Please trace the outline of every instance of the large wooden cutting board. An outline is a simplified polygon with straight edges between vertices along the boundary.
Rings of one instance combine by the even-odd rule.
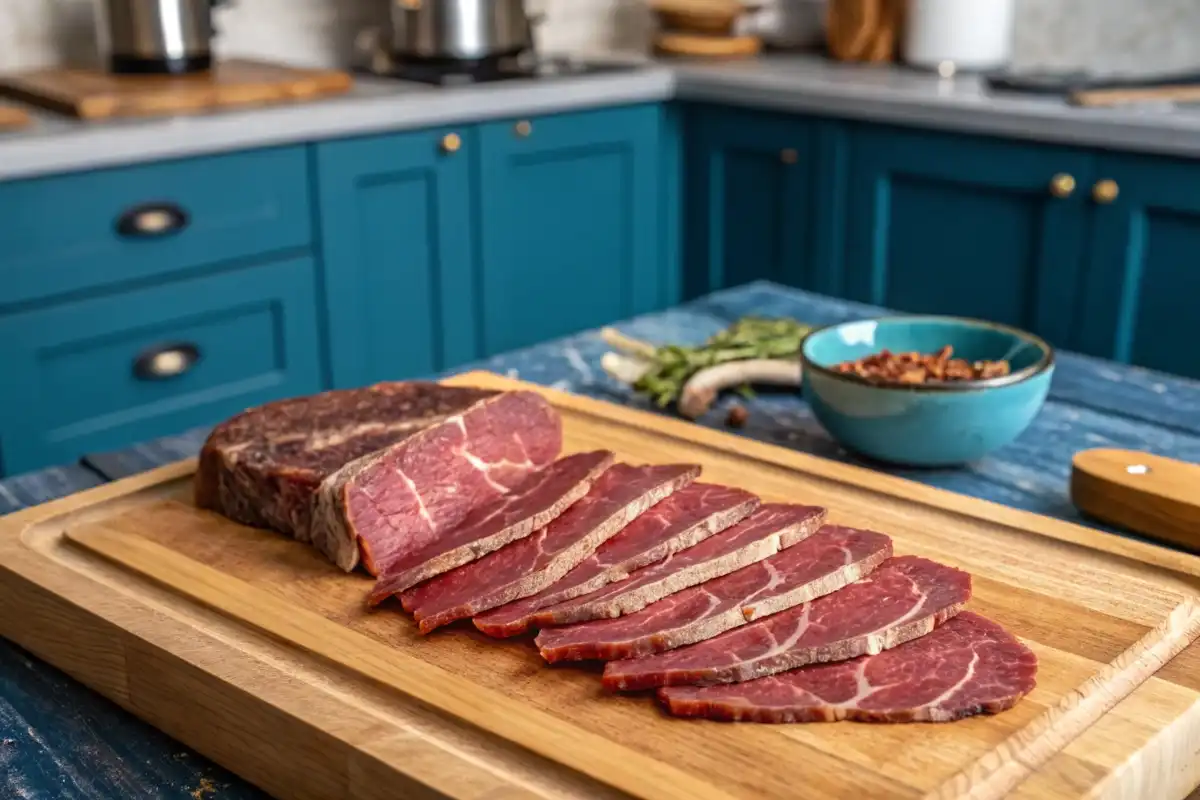
[[[190,113],[225,108],[263,105],[291,101],[303,101],[346,92],[354,85],[352,75],[341,70],[303,68],[250,60],[228,60],[216,64],[211,71],[181,76],[155,75],[115,75],[98,68],[54,67],[0,76],[0,93],[51,110],[88,120]]]
[[[1001,797],[1183,798],[1200,780],[1200,645],[1192,644],[1200,630],[1200,559],[650,414],[537,387],[563,411],[568,451],[607,447],[631,462],[695,461],[704,465],[704,479],[745,487],[766,499],[825,504],[835,521],[887,531],[899,552],[925,555],[972,571],[977,589],[970,607],[1001,622],[1033,647],[1041,661],[1037,690],[1006,714],[938,725],[760,725],[669,719],[646,697],[606,696],[593,669],[545,667],[528,641],[494,642],[461,625],[421,638],[408,618],[395,610],[363,611],[369,578],[342,574],[302,545],[195,509],[189,501],[193,461],[170,466],[0,520],[0,632],[169,733],[283,799],[634,797],[651,799]],[[527,384],[474,372],[452,382],[514,389]]]

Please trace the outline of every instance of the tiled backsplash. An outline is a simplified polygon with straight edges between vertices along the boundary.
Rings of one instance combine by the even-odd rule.
[[[1200,3],[1195,0],[1020,0],[1015,57],[1019,65],[1144,70],[1200,67]],[[351,55],[353,37],[359,29],[386,15],[387,0],[232,0],[232,6],[220,12],[220,51],[226,54],[255,55],[304,64],[344,64]],[[91,58],[94,49],[91,16],[92,0],[0,0],[0,69],[14,69]],[[643,0],[529,0],[530,7],[545,10],[548,18],[539,33],[540,47],[548,51],[643,50],[651,27]]]

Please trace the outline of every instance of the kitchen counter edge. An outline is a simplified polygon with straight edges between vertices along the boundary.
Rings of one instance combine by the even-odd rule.
[[[648,63],[630,71],[558,79],[541,83],[509,82],[448,89],[363,77],[349,94],[322,101],[172,118],[85,123],[37,112],[37,125],[30,131],[0,134],[0,181],[193,156],[531,115],[565,112],[608,106],[678,99],[1037,141],[1200,158],[1200,113],[1187,110],[1161,111],[1075,108],[1056,98],[1020,95],[997,96],[987,93],[977,75],[947,79],[894,66],[876,67],[837,64],[810,56],[771,56],[751,61],[719,63]]]

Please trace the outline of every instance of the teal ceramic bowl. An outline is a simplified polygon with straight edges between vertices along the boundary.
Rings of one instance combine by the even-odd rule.
[[[1032,422],[1047,397],[1054,368],[1054,350],[1039,337],[1007,326],[973,319],[936,316],[899,316],[837,324],[816,330],[807,336],[801,347],[802,390],[820,424],[846,448],[880,461],[909,466],[936,467],[959,465],[973,461],[1014,440]],[[882,351],[934,353],[948,344],[954,347],[954,357],[970,360],[1009,360],[1010,375],[985,380],[907,385],[876,385],[831,369],[836,365]]]

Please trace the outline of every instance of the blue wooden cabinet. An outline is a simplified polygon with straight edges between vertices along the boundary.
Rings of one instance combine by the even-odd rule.
[[[685,295],[689,297],[761,279],[802,287],[812,286],[812,238],[816,229],[816,179],[819,160],[815,122],[805,118],[712,106],[698,106],[688,109],[683,190],[685,209]]]
[[[1200,349],[1195,345],[1196,318],[1200,303],[1200,163],[1168,158],[1105,153],[1096,159],[1095,183],[1084,188],[1093,209],[1087,270],[1078,304],[1076,337],[1072,344],[1083,351],[1130,363],[1200,378]]]
[[[671,289],[663,254],[663,187],[660,173],[662,106],[644,105],[494,122],[481,126],[477,162],[479,166],[479,332],[483,354],[492,354],[544,341],[661,307]]]
[[[1091,185],[1093,156],[1082,150],[970,136],[858,124],[850,133],[845,215],[844,280],[846,297],[905,311],[965,315],[1006,323],[1039,333],[1060,346],[1069,343],[1078,284],[1084,260],[1089,206],[1084,186]]]
[[[0,394],[0,457],[8,474],[74,461],[85,453],[120,448],[145,439],[177,433],[197,425],[213,424],[246,408],[276,398],[314,392],[322,388],[315,266],[311,258],[303,257],[245,267],[123,292],[68,301],[54,306],[0,316],[0,360],[5,370],[5,391]]]
[[[478,131],[468,126],[321,143],[315,149],[331,373],[334,386],[346,387],[433,373],[476,356],[476,204],[471,165],[478,151]]]
[[[312,242],[311,215],[306,147],[293,146],[0,183],[0,310],[80,291],[99,291],[124,282],[159,280],[184,271],[291,249],[308,248]]]

